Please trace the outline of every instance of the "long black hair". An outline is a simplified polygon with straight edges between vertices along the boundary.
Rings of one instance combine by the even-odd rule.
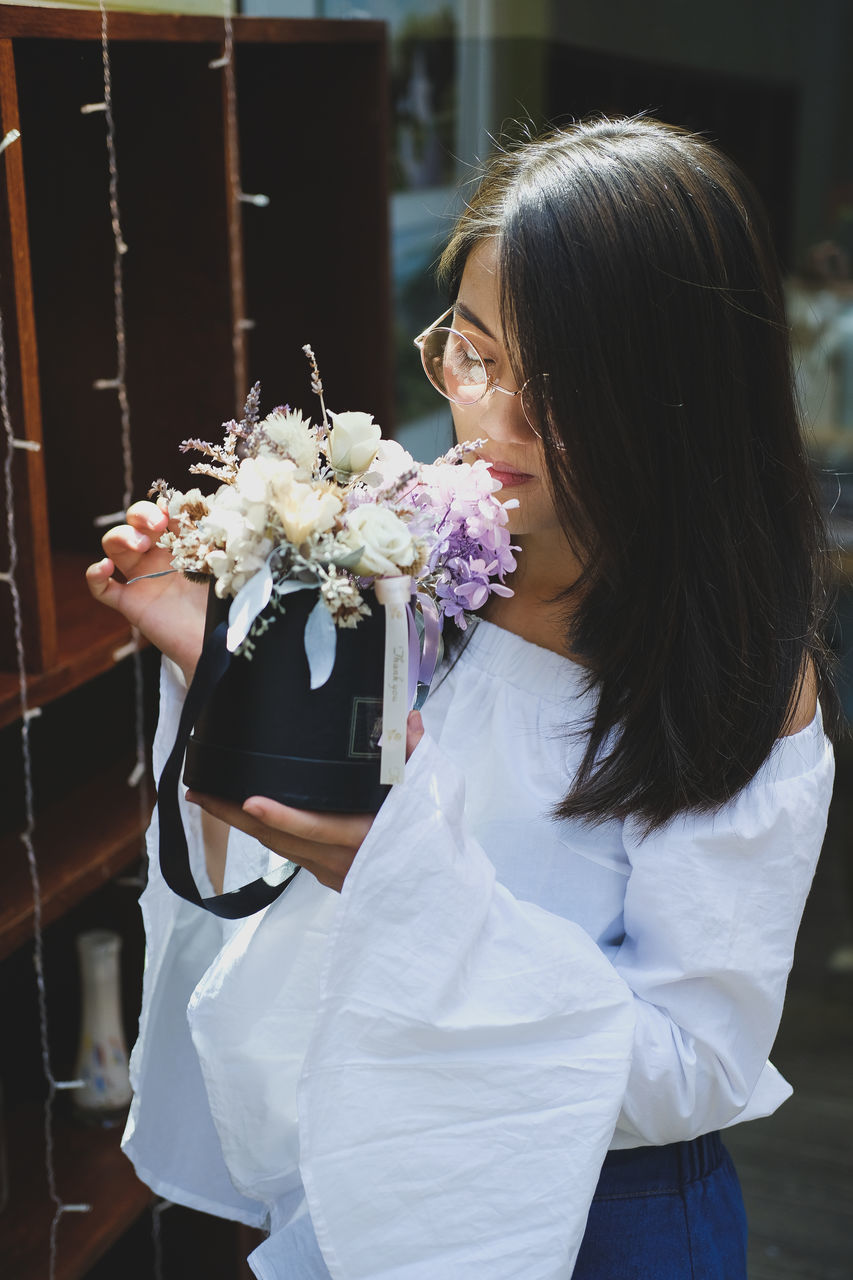
[[[567,538],[585,569],[566,597],[569,647],[585,657],[599,695],[581,767],[558,815],[593,820],[636,815],[649,831],[685,809],[714,809],[737,793],[755,774],[792,719],[806,673],[816,673],[826,725],[831,732],[839,717],[822,630],[827,608],[826,533],[797,415],[780,275],[763,207],[751,184],[728,158],[702,138],[644,117],[580,123],[496,154],[442,258],[440,273],[454,298],[470,251],[487,238],[499,245],[502,322],[519,386],[527,371],[547,372],[537,383],[549,483]]]

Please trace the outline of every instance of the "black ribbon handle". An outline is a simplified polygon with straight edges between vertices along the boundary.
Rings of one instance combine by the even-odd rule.
[[[194,724],[205,702],[229,668],[232,658],[227,646],[228,623],[224,619],[207,637],[183,706],[175,742],[160,778],[157,803],[159,814],[159,856],[162,875],[171,890],[186,900],[222,918],[237,919],[251,915],[275,901],[293,880],[300,868],[286,874],[284,868],[232,891],[206,898],[202,896],[193,878],[179,801],[179,789],[185,753]],[[278,875],[286,875],[283,880],[276,879]]]

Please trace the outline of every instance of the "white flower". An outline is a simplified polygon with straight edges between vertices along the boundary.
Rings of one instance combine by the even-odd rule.
[[[399,574],[412,565],[416,558],[416,547],[406,524],[401,518],[385,507],[369,505],[358,506],[347,514],[347,528],[341,539],[353,550],[363,548],[362,555],[353,572],[360,576],[391,576]]]
[[[313,536],[325,532],[331,528],[342,506],[339,497],[328,488],[302,482],[297,478],[300,473],[294,462],[268,459],[257,459],[265,474],[269,504],[280,522],[285,535],[290,543],[298,548]]]
[[[268,501],[271,459],[247,458],[241,464],[232,488],[245,500],[255,503],[264,503]],[[293,470],[295,465],[286,460],[282,460],[275,465]]]
[[[258,452],[259,456],[284,456],[294,462],[298,468],[308,476],[314,471],[318,455],[318,439],[310,421],[303,419],[300,410],[274,410],[259,424],[262,429],[261,440]]]
[[[210,551],[207,556],[207,564],[216,579],[215,592],[221,598],[236,594],[262,567],[272,548],[272,542],[269,538],[258,539],[247,533],[230,540],[225,548]]]
[[[334,565],[330,565],[321,577],[320,590],[323,599],[337,626],[344,628],[355,628],[362,617],[371,616],[371,609],[363,599],[355,582],[346,574],[339,574]]]
[[[485,460],[478,459],[471,463],[464,462],[458,465],[432,464],[421,467],[421,482],[425,488],[432,491],[440,502],[459,500],[467,502],[477,501],[499,491],[502,485],[491,473]]]
[[[261,477],[247,475],[244,488],[238,484],[221,486],[210,502],[208,512],[199,523],[199,529],[210,542],[221,545],[248,532],[259,538],[265,534],[268,523],[268,515],[265,486]]]
[[[171,519],[177,519],[183,524],[195,524],[208,511],[208,500],[197,487],[185,492],[175,491],[169,500],[168,507],[168,513]]]
[[[402,475],[416,467],[413,457],[397,441],[386,439],[381,439],[374,458],[370,465],[370,474],[367,479],[375,478],[372,482],[383,487],[391,484]]]
[[[369,414],[356,411],[336,413],[330,411],[328,416],[333,420],[333,425],[329,430],[325,447],[330,464],[335,471],[356,474],[367,470],[374,458],[381,438],[381,430]]]

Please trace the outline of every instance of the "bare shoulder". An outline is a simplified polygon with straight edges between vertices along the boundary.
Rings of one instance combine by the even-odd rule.
[[[811,724],[816,712],[817,702],[817,681],[813,663],[809,661],[805,672],[804,678],[797,691],[797,698],[793,713],[783,732],[783,736],[789,736],[807,727]]]

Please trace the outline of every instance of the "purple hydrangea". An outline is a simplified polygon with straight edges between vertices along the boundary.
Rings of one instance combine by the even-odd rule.
[[[482,608],[491,594],[511,596],[513,591],[504,584],[504,576],[516,569],[515,548],[509,539],[507,507],[516,503],[501,503],[495,495],[501,486],[491,475],[486,464],[479,460],[471,465],[425,467],[414,499],[417,510],[423,513],[427,526],[432,528],[434,541],[430,555],[428,570],[434,577],[437,604],[442,615],[452,618],[461,629],[466,629],[465,612]]]

